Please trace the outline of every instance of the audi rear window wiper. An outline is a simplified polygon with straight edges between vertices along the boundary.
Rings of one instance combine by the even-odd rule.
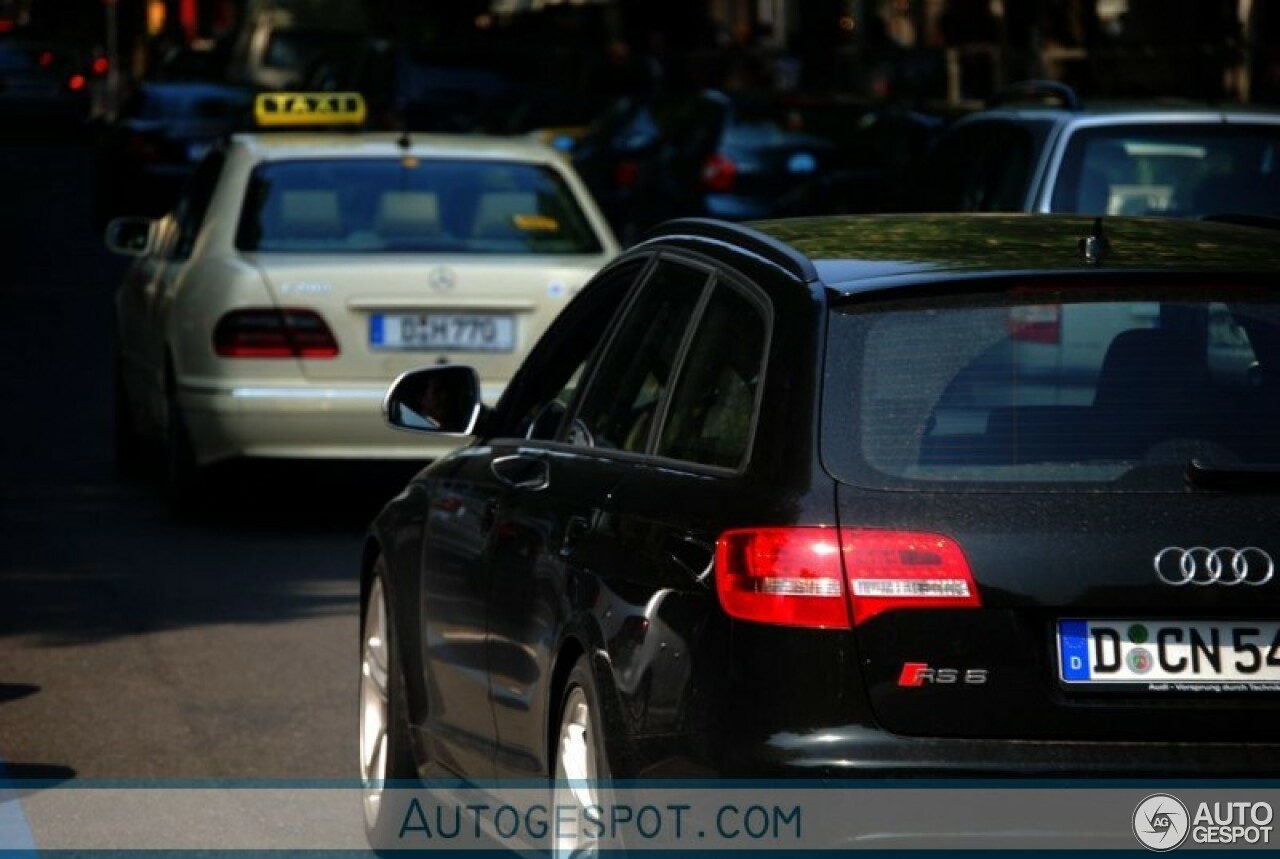
[[[1186,465],[1185,478],[1188,486],[1193,489],[1203,491],[1242,492],[1259,492],[1280,490],[1280,465],[1228,465],[1206,464],[1194,458]]]

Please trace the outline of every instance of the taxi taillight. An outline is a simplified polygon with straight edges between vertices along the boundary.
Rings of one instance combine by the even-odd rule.
[[[818,628],[850,629],[886,611],[980,607],[981,603],[966,559],[958,544],[943,535],[908,531],[846,528],[785,527],[743,529],[724,532],[717,543],[715,578],[720,603],[730,617],[769,624]]]
[[[336,357],[340,351],[337,341],[322,317],[314,311],[301,309],[240,309],[228,313],[220,319],[214,329],[213,342],[215,352],[219,357],[236,358],[291,358],[324,359]]]

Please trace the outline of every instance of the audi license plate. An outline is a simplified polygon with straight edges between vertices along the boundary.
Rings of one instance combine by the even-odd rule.
[[[1063,619],[1058,622],[1059,675],[1062,682],[1075,687],[1091,685],[1108,688],[1135,687],[1154,692],[1237,692],[1280,691],[1280,621],[1177,621],[1138,619],[1113,619],[1103,620]]]
[[[441,350],[492,352],[510,352],[515,350],[515,317],[509,314],[373,314],[370,319],[370,345],[376,349]]]

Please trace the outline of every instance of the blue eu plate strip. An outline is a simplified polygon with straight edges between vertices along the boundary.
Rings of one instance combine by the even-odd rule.
[[[385,342],[384,329],[384,317],[380,314],[375,314],[370,317],[370,342],[374,345],[380,345]]]
[[[1091,679],[1089,664],[1089,636],[1087,622],[1082,620],[1064,620],[1059,622],[1059,636],[1063,678],[1068,681],[1087,681]]]

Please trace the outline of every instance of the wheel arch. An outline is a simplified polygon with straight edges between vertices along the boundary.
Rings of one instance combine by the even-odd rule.
[[[627,778],[635,775],[635,754],[623,714],[622,704],[614,678],[611,660],[603,647],[590,644],[578,633],[570,633],[562,641],[551,672],[547,700],[550,705],[544,709],[547,715],[544,726],[547,772],[553,776],[562,709],[570,675],[580,658],[586,657],[600,711],[597,717],[606,742],[607,764],[612,778]]]
[[[367,604],[373,577],[373,571],[377,561],[383,554],[382,547],[376,536],[368,535],[364,540],[361,551],[360,576],[360,608],[362,613]]]

